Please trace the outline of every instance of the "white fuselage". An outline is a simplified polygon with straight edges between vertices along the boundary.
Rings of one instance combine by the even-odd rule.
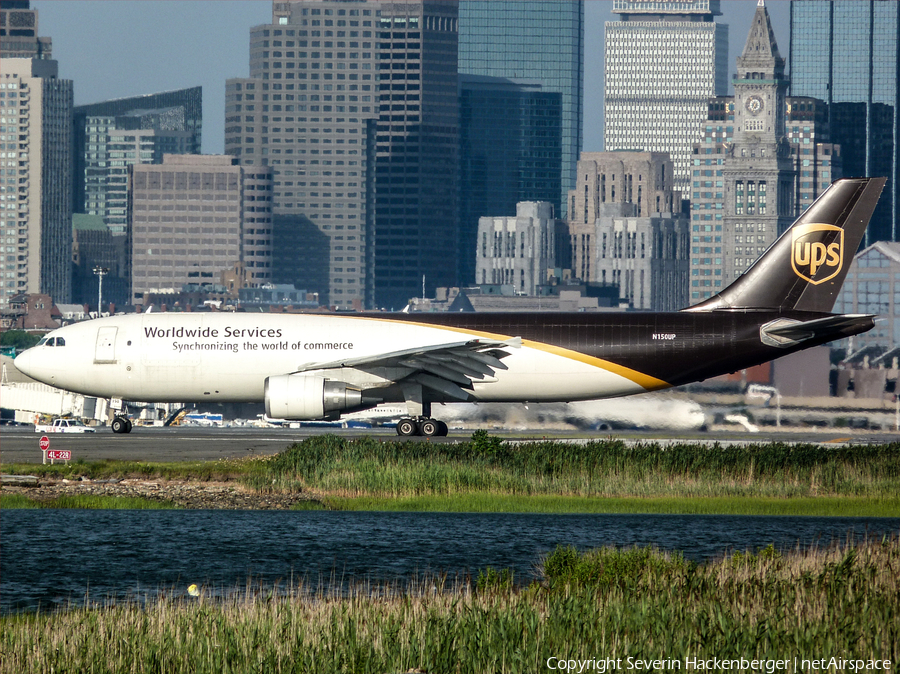
[[[248,402],[264,400],[266,378],[345,359],[357,359],[404,350],[481,338],[508,339],[516,335],[489,335],[460,329],[364,316],[317,314],[186,313],[147,313],[98,319],[66,326],[50,334],[49,344],[64,339],[65,345],[40,345],[17,357],[16,366],[31,377],[48,384],[87,395],[147,401],[217,402]],[[520,347],[511,349],[502,362],[508,368],[474,381],[472,399],[484,401],[566,401],[634,394],[649,390],[645,382],[599,359],[527,341]],[[349,368],[330,370],[336,378],[367,389],[389,386],[391,380],[370,372]]]

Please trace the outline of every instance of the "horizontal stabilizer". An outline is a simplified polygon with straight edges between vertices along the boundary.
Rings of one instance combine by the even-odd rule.
[[[827,338],[828,341],[852,334],[857,334],[869,329],[874,326],[874,315],[850,314],[832,316],[806,321],[796,321],[788,319],[779,319],[763,325],[760,329],[761,340],[770,346],[787,347],[806,340]]]

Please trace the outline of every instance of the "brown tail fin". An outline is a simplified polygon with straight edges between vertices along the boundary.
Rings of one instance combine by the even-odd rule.
[[[709,311],[736,308],[758,308],[820,312],[831,312],[853,257],[857,250],[886,180],[881,177],[836,180],[747,271],[720,293],[696,305],[689,307],[684,311]]]

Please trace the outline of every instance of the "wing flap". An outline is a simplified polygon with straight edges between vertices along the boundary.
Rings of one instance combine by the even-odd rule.
[[[470,394],[455,384],[440,378],[424,373],[418,373],[410,378],[423,386],[440,392],[452,398],[462,401],[468,401]]]
[[[471,379],[465,375],[449,367],[432,363],[422,360],[404,360],[400,364],[415,370],[427,372],[462,386],[467,387],[471,386]]]
[[[296,373],[343,368],[351,368],[368,371],[382,371],[401,370],[401,374],[391,373],[394,382],[412,381],[457,400],[468,400],[471,394],[464,389],[472,389],[474,380],[482,380],[494,376],[496,370],[507,370],[501,359],[509,355],[508,349],[521,347],[522,341],[520,337],[507,340],[479,339],[426,346],[373,355],[328,362],[310,363],[300,366]]]
[[[486,353],[474,352],[468,355],[472,359],[484,364],[493,369],[508,370],[507,366],[494,356]]]
[[[506,369],[496,357],[482,353],[481,349],[487,350],[509,348],[517,348],[521,346],[521,338],[517,337],[509,340],[499,340],[477,339],[452,343],[430,345],[380,354],[344,359],[328,362],[313,362],[299,366],[295,373],[299,373],[314,370],[325,369],[382,366],[396,365],[403,358],[439,353],[455,355],[458,350],[459,355],[477,360],[491,367]]]
[[[456,353],[452,354],[441,354],[441,356],[437,356],[429,354],[419,358],[422,362],[450,369],[470,377],[479,378],[493,376],[494,370],[490,368],[486,365],[469,357],[467,353]]]

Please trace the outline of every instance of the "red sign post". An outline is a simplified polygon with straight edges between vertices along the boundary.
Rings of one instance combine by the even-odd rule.
[[[50,442],[49,437],[45,436],[40,437],[39,445],[43,455],[43,463],[46,464],[49,457],[52,465],[57,460],[63,460],[68,462],[71,458],[71,450],[49,450]]]

